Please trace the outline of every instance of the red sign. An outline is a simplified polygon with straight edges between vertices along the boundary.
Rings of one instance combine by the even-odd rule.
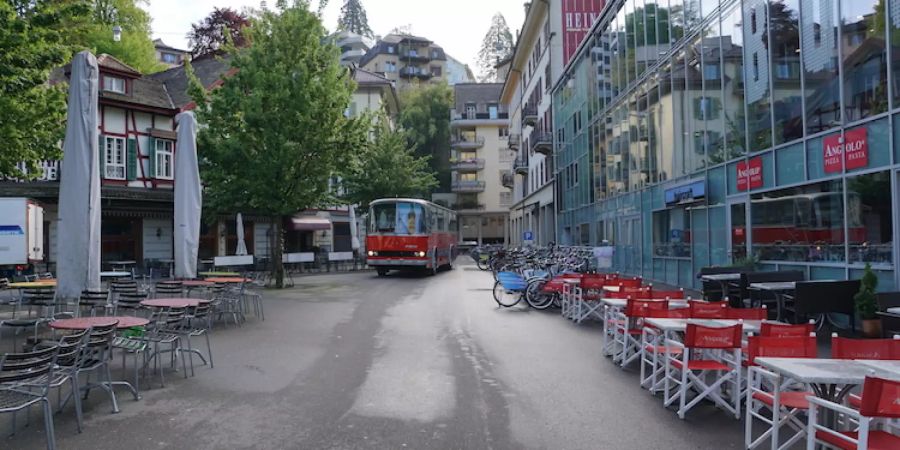
[[[563,58],[564,56],[563,65],[567,64],[576,51],[581,42],[588,33],[591,27],[598,18],[606,0],[563,0],[562,5],[562,14]]]
[[[841,172],[842,168],[842,159],[847,170],[868,167],[868,156],[867,129],[862,127],[851,130],[846,130],[843,137],[839,134],[831,135],[823,138],[823,152],[824,172],[831,173]]]
[[[739,162],[736,167],[737,173],[737,189],[740,191],[745,191],[763,187],[762,157],[756,157],[744,162]]]

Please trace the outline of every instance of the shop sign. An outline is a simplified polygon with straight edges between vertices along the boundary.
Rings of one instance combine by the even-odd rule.
[[[867,130],[864,126],[863,127],[845,131],[843,138],[840,134],[831,135],[823,138],[823,155],[824,171],[827,173],[838,173],[842,171],[842,161],[847,170],[863,168],[868,166],[868,155]]]
[[[743,162],[739,162],[736,167],[737,173],[737,189],[740,191],[746,191],[750,189],[755,189],[763,187],[762,161],[762,157],[755,157]]]
[[[605,0],[562,0],[563,52],[563,64],[567,64],[576,51],[581,42],[589,32],[592,26],[599,16],[605,4]]]
[[[666,205],[685,204],[695,202],[705,198],[705,182],[701,180],[692,183],[665,190],[664,195]]]

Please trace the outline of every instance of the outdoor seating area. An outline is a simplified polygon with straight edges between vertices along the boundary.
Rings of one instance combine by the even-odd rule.
[[[14,434],[30,421],[30,410],[41,406],[48,448],[55,448],[54,414],[75,414],[78,433],[83,432],[83,414],[104,414],[102,410],[83,411],[83,405],[92,391],[98,391],[109,399],[112,413],[128,407],[119,402],[123,392],[138,402],[143,390],[165,385],[174,375],[185,378],[202,375],[197,368],[213,369],[215,328],[241,326],[264,321],[266,274],[237,273],[208,276],[187,280],[161,280],[151,283],[129,277],[104,279],[100,290],[86,290],[76,299],[65,299],[57,291],[57,280],[50,275],[24,281],[0,280],[0,417],[8,433]]]
[[[745,448],[792,448],[891,449],[900,448],[900,338],[896,322],[885,321],[885,337],[863,339],[856,336],[854,295],[860,291],[860,280],[840,281],[804,281],[801,272],[758,272],[717,269],[701,271],[704,298],[694,299],[682,289],[660,289],[638,278],[598,273],[567,273],[552,277],[539,289],[558,294],[561,314],[574,323],[600,322],[602,355],[623,369],[638,371],[640,386],[658,397],[663,407],[673,410],[680,419],[687,419],[694,409],[712,407],[737,420],[745,420]],[[881,313],[886,319],[900,320],[900,294],[879,294]],[[824,332],[826,327],[842,334]]]

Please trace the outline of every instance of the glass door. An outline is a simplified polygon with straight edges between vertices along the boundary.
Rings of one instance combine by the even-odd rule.
[[[728,233],[728,252],[731,263],[737,263],[746,260],[750,250],[749,203],[749,197],[741,197],[741,198],[729,200],[728,205],[727,225]]]
[[[621,253],[620,266],[625,273],[638,276],[641,272],[641,252],[642,248],[641,229],[641,217],[637,215],[620,218],[619,223],[620,238],[616,251]]]

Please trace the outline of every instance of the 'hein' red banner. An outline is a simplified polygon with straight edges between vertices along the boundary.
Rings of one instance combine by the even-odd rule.
[[[605,3],[605,0],[563,0],[562,5],[562,28],[564,65],[568,63],[582,41],[589,31],[594,22],[599,18],[600,13]]]
[[[736,165],[737,175],[737,189],[740,191],[746,191],[750,189],[754,189],[763,187],[762,161],[762,157],[756,157],[746,161],[740,162]]]
[[[867,130],[864,126],[852,130],[848,130],[844,132],[843,143],[840,134],[835,134],[823,138],[823,151],[824,171],[827,173],[834,173],[841,172],[842,168],[842,158],[847,170],[868,167],[868,155]]]

